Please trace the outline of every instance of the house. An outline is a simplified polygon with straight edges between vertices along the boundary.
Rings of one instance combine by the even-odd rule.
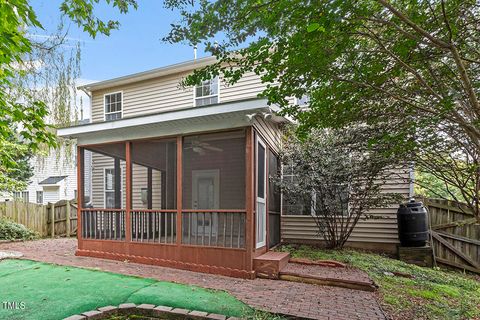
[[[30,164],[34,175],[30,178],[26,189],[4,194],[1,201],[8,201],[18,199],[27,202],[41,204],[55,203],[60,200],[71,200],[76,198],[77,191],[76,156],[76,145],[65,145],[57,149],[50,149],[47,155],[37,155],[30,160]],[[78,123],[88,123],[88,120],[83,120]]]
[[[236,85],[226,86],[221,77],[206,81],[192,89],[179,86],[180,80],[196,69],[214,62],[213,58],[204,58],[88,85],[81,87],[91,95],[91,123],[59,129],[59,136],[77,140],[78,146],[78,239],[77,255],[132,261],[246,278],[255,277],[254,261],[280,242],[282,238],[295,241],[309,240],[312,230],[308,216],[281,216],[281,196],[269,178],[280,170],[278,155],[281,143],[281,128],[288,120],[275,114],[275,108],[256,96],[265,88],[256,74],[246,74]],[[390,216],[387,221],[370,226],[367,234],[360,230],[356,239],[377,241],[381,246],[396,236],[396,224]],[[400,193],[409,186],[395,182]]]

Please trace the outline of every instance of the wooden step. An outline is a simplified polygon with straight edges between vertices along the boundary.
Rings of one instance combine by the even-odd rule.
[[[254,260],[254,268],[257,276],[259,277],[271,279],[278,279],[280,271],[286,266],[290,258],[290,254],[285,252],[280,252],[270,251],[253,259]]]

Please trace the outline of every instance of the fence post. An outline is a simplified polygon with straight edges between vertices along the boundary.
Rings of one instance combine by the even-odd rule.
[[[51,237],[54,238],[55,236],[55,204],[51,202],[50,207],[51,213],[50,211],[51,219]]]
[[[68,199],[66,202],[66,237],[70,237],[70,212],[71,210],[70,206],[70,202]]]

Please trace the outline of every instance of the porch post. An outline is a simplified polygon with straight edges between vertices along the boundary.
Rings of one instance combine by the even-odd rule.
[[[121,183],[121,173],[120,162],[120,158],[114,158],[114,208],[117,209],[121,209],[122,205]]]
[[[245,177],[246,181],[246,202],[245,206],[246,210],[246,228],[245,232],[246,256],[247,260],[246,263],[248,272],[253,270],[253,261],[254,239],[254,221],[253,217],[254,213],[254,199],[253,195],[254,191],[253,158],[253,145],[254,147],[253,138],[253,128],[249,126],[246,130],[246,173]]]
[[[126,223],[125,221],[126,229],[126,233],[125,238],[127,242],[131,242],[131,222],[130,215],[132,199],[132,173],[131,150],[131,142],[127,141],[125,146],[126,148],[126,205],[126,217],[125,215]]]
[[[177,215],[176,224],[177,222],[176,229],[176,239],[177,245],[181,245],[182,237],[182,208],[183,202],[182,204],[183,198],[182,194],[183,188],[182,176],[183,170],[183,161],[182,157],[183,145],[183,141],[182,136],[177,136],[177,155],[176,159],[177,163],[176,169],[177,175]]]
[[[81,240],[82,236],[82,222],[81,211],[83,207],[84,187],[84,148],[77,146],[77,239]]]

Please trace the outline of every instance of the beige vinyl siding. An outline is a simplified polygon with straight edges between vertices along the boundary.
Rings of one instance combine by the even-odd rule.
[[[192,87],[184,88],[180,85],[181,80],[189,74],[187,73],[178,73],[166,76],[122,86],[118,86],[107,89],[92,91],[92,122],[99,122],[104,121],[104,95],[110,93],[122,91],[123,101],[122,108],[123,118],[193,107],[194,99]],[[252,73],[249,73],[235,84],[231,86],[227,86],[224,81],[220,80],[220,102],[231,102],[231,101],[255,98],[265,87],[261,82],[259,77]]]
[[[271,121],[267,120],[260,116],[256,116],[254,120],[253,125],[256,131],[260,136],[274,152],[278,153],[280,151],[282,139],[282,132],[280,129],[278,124]]]
[[[92,153],[92,204],[94,208],[105,208],[105,189],[104,191],[105,181],[104,172],[106,168],[114,168],[114,159],[97,153]],[[125,208],[126,204],[125,192],[126,188],[126,180],[125,176],[126,172],[126,166],[124,161],[120,161],[121,173],[122,181],[121,185],[122,201],[122,208]]]
[[[252,72],[247,72],[235,85],[227,86],[224,81],[221,81],[220,86],[220,102],[229,102],[237,100],[242,100],[246,99],[255,98],[267,87],[262,83],[260,77]]]
[[[93,206],[96,208],[105,208],[104,187],[104,169],[115,167],[113,158],[94,153],[92,163],[92,180]],[[141,188],[147,188],[147,168],[133,163],[132,170],[132,209],[146,209],[148,204],[143,204],[141,200]],[[153,169],[152,176],[152,205],[153,209],[157,208],[161,208],[161,172]],[[125,208],[126,204],[126,196],[125,192],[126,188],[126,164],[122,159],[121,163],[122,177],[122,208]]]
[[[353,242],[387,244],[394,244],[398,243],[398,235],[396,213],[398,206],[394,205],[393,206],[382,208],[377,208],[369,211],[369,214],[374,215],[376,219],[360,220],[357,224],[348,242]],[[286,242],[300,242],[304,241],[308,242],[320,240],[315,222],[311,216],[293,215],[287,216],[283,215],[281,221],[281,226],[282,240]],[[383,187],[384,192],[392,192],[401,194],[406,199],[408,199],[410,190],[409,177],[408,170],[403,170],[398,173],[399,177],[388,181]]]
[[[141,188],[148,188],[148,169],[142,165],[133,164],[132,167],[132,209],[147,209],[148,204],[144,204],[141,200]],[[161,209],[161,172],[157,170],[152,170],[152,209]]]
[[[104,95],[113,92],[123,91],[123,102],[122,107],[123,117],[128,117],[190,107],[193,105],[193,92],[192,88],[182,88],[179,83],[186,74],[184,74],[174,74],[159,78],[138,82],[123,86],[118,86],[103,90],[94,91],[92,94],[92,122],[99,122],[104,121]]]

